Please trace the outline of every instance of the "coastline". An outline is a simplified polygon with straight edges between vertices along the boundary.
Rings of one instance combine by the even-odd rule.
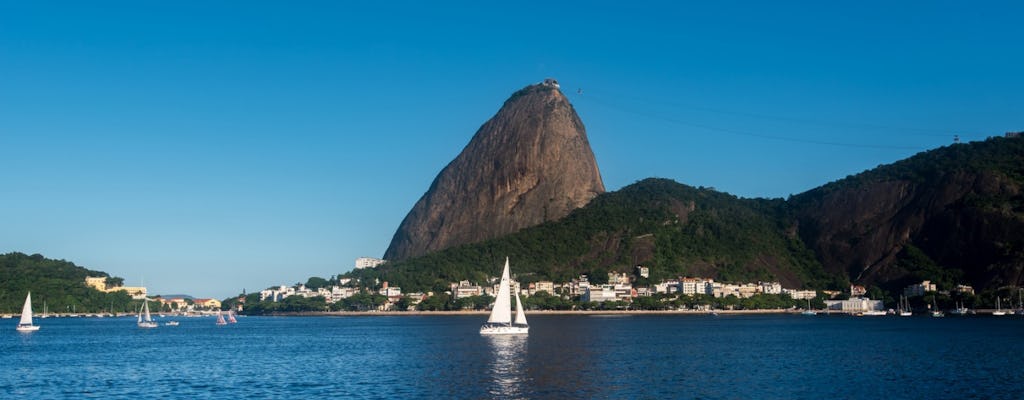
[[[470,310],[468,311],[341,311],[319,312],[281,312],[266,314],[268,316],[364,316],[369,317],[378,316],[485,316],[490,314],[489,310],[478,311]],[[528,316],[545,315],[619,315],[623,316],[634,315],[710,315],[710,311],[684,310],[537,310],[528,312]],[[713,310],[720,315],[782,314],[799,314],[803,310],[783,309],[768,309],[766,310]]]

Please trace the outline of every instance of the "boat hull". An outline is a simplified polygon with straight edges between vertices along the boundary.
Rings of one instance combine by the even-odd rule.
[[[32,325],[20,325],[16,327],[16,330],[20,332],[29,332],[38,331],[40,328],[40,326]]]
[[[480,329],[480,335],[505,335],[528,334],[529,326],[515,325],[506,325],[484,324]]]
[[[157,328],[158,324],[155,322],[139,322],[137,324],[139,328]]]

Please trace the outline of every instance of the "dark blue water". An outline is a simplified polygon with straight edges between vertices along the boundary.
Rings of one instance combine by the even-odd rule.
[[[0,335],[0,398],[312,398],[320,395],[341,398],[600,398],[604,399],[667,398],[733,399],[770,398],[812,399],[831,398],[882,398],[923,399],[946,398],[1023,398],[1024,318],[928,318],[805,316],[771,316],[531,316],[531,334],[526,338],[480,337],[477,329],[486,316],[328,317],[248,317],[233,325],[215,326],[212,318],[181,319],[181,326],[141,330],[128,318],[53,318],[37,320],[43,329],[30,335],[14,332],[15,320],[6,320]]]

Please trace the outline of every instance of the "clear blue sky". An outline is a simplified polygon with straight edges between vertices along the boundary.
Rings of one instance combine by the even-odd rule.
[[[607,188],[612,191],[649,176],[665,177],[696,186],[709,186],[745,197],[783,197],[951,142],[954,133],[969,141],[1024,128],[1024,31],[1020,30],[1021,2],[759,2],[592,2],[584,6],[543,2],[456,3],[410,2],[157,2],[47,2],[2,0],[0,10],[0,252],[39,253],[123,277],[129,285],[144,283],[154,293],[222,297],[349,271],[356,256],[381,256],[402,218],[443,168],[512,92],[550,76],[559,79],[584,122]]]

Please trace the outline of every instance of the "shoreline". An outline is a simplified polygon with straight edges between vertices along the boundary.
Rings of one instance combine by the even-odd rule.
[[[307,316],[407,316],[485,316],[490,314],[489,310],[479,311],[474,310],[470,311],[342,311],[300,312],[280,312],[267,314],[264,316],[294,316],[298,317]],[[711,311],[683,310],[536,310],[527,312],[529,316],[544,315],[620,315],[624,316],[631,315],[711,315]],[[713,310],[720,315],[747,315],[770,314],[794,314],[799,315],[802,310],[780,309],[769,309],[767,310]]]

